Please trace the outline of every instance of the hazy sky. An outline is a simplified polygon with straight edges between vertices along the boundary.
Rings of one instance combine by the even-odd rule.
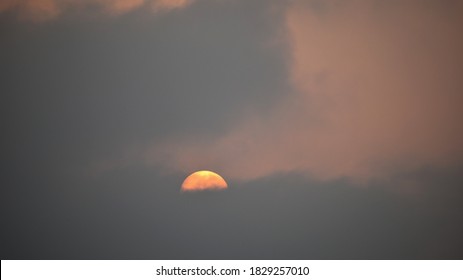
[[[2,259],[187,259],[191,258],[330,259],[434,259],[463,258],[463,34],[463,1],[412,0],[398,1],[355,0],[349,1],[211,0],[0,0],[1,173]],[[204,168],[222,174],[230,188],[213,192],[180,193],[180,185],[190,173]]]

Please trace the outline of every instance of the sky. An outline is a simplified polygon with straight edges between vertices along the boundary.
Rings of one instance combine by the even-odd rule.
[[[254,0],[0,0],[1,154],[1,259],[463,259],[463,53],[463,1],[411,0],[400,1],[344,0]],[[197,170],[211,170],[223,176],[229,187],[224,190],[185,193],[180,190],[184,178]]]

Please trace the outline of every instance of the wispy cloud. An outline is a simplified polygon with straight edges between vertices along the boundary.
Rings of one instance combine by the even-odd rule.
[[[148,153],[148,160],[184,172],[205,168],[212,168],[230,179],[249,180],[281,172],[300,172],[319,179],[331,179],[346,177],[360,181],[387,176],[398,171],[411,170],[425,166],[442,166],[451,165],[463,159],[463,93],[463,37],[461,31],[463,24],[463,5],[456,2],[404,1],[383,2],[371,1],[294,1],[286,11],[286,27],[289,46],[289,78],[295,93],[290,93],[269,113],[253,112],[239,122],[227,132],[212,139],[168,139],[167,143],[155,145]]]
[[[73,0],[0,0],[0,13],[9,11],[17,14],[20,19],[28,21],[38,22],[52,20],[64,14],[70,10],[81,10],[89,7],[98,9],[104,13],[112,15],[118,15],[126,13],[142,7],[149,9],[155,13],[159,12],[168,11],[185,7],[191,4],[195,0],[83,0],[79,1]]]

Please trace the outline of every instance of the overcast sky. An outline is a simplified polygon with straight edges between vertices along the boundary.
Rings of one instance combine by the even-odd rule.
[[[397,259],[463,259],[463,32],[463,1],[412,0],[398,1],[355,0],[347,1],[209,0],[0,0],[1,186],[1,259]],[[180,185],[191,172],[205,169],[215,171],[228,182],[228,190],[180,193]]]

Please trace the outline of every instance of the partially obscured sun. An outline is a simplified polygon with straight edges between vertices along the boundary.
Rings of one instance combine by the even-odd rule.
[[[207,170],[198,171],[193,173],[186,178],[183,183],[181,187],[181,192],[190,191],[214,190],[226,189],[228,186],[224,179],[216,173]]]

